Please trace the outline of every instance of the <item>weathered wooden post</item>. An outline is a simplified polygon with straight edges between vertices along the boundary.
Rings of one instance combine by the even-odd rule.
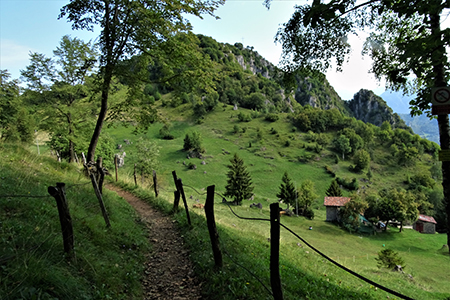
[[[117,153],[114,158],[115,169],[116,181],[117,183],[118,179],[118,163],[117,159],[118,161]]]
[[[223,264],[222,254],[219,245],[218,234],[215,222],[214,209],[214,196],[215,186],[213,185],[207,187],[207,196],[204,208],[207,222],[207,225],[210,237],[212,248],[216,268],[222,268]]]
[[[85,167],[90,177],[94,190],[95,193],[98,199],[101,211],[107,227],[111,227],[111,226],[107,212],[103,202],[102,195],[98,187],[95,177],[95,176],[88,168],[86,164]]]
[[[174,193],[174,201],[173,212],[177,212],[178,211],[178,207],[180,198],[180,192],[178,187],[176,171],[173,171],[172,173],[176,189]]]
[[[102,157],[98,157],[96,164],[96,166],[98,174],[97,180],[98,184],[98,187],[101,194],[102,194],[102,188],[104,180],[105,174],[103,170],[102,159]]]
[[[134,165],[134,175],[133,173],[134,177],[135,186],[137,186],[137,182],[136,169],[136,162]]]
[[[281,286],[281,282],[279,270],[279,257],[280,235],[280,220],[279,203],[272,203],[270,206],[270,221],[271,225],[270,234],[270,280],[272,289],[272,293],[275,300],[283,300],[283,295]]]
[[[67,200],[65,194],[65,183],[56,183],[57,187],[49,186],[48,189],[48,193],[55,198],[59,215],[60,222],[63,238],[64,251],[67,255],[68,258],[75,258],[74,247],[74,241],[72,221],[69,210]]]
[[[157,175],[155,170],[153,170],[153,183],[154,187],[155,197],[158,197],[157,182]]]
[[[181,178],[179,178],[177,179],[178,189],[179,191],[183,200],[184,206],[186,211],[187,219],[189,225],[192,225],[191,222],[188,207],[188,206],[186,198],[184,191],[184,190]]]

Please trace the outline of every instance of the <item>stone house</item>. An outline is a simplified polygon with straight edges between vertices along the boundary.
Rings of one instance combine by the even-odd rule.
[[[420,214],[418,220],[414,223],[413,224],[413,229],[420,232],[421,233],[428,233],[433,234],[437,231],[435,231],[435,226],[437,223],[433,217]]]
[[[326,208],[326,221],[331,222],[338,221],[340,220],[339,215],[339,211],[340,207],[344,206],[347,202],[351,200],[351,198],[347,197],[325,197],[324,200],[324,205]]]

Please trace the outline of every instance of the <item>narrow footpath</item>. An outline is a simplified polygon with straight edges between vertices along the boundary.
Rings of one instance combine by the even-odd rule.
[[[193,266],[189,258],[189,254],[179,233],[170,217],[153,208],[149,204],[128,192],[112,185],[107,185],[106,188],[115,192],[133,206],[142,219],[142,221],[146,223],[149,230],[149,240],[153,247],[152,252],[147,255],[147,260],[145,268],[145,276],[142,283],[144,292],[143,299],[174,300],[201,299],[201,283],[194,275]]]

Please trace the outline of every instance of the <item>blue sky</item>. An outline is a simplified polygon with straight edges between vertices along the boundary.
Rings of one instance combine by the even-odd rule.
[[[79,38],[85,41],[94,40],[98,34],[85,31],[72,31],[71,26],[66,20],[58,20],[57,18],[61,7],[69,2],[66,0],[0,0],[0,69],[8,69],[13,78],[19,78],[21,69],[25,69],[29,62],[28,58],[29,51],[42,53],[50,57],[64,35],[68,34]],[[240,42],[247,46],[252,46],[264,57],[273,63],[277,65],[281,52],[281,46],[274,43],[274,38],[280,25],[288,20],[294,11],[294,6],[301,1],[274,0],[269,11],[263,5],[263,0],[229,0],[215,12],[220,17],[219,21],[206,15],[203,20],[196,18],[190,18],[194,28],[194,32],[210,36],[218,41],[232,44]],[[372,75],[368,74],[370,63],[369,58],[360,59],[360,48],[363,41],[353,36],[350,40],[354,48],[354,54],[349,64],[344,67],[344,72],[338,73],[331,71],[327,73],[327,77],[331,84],[343,99],[348,100],[361,88],[371,89],[380,95],[384,90],[384,84],[378,84]]]

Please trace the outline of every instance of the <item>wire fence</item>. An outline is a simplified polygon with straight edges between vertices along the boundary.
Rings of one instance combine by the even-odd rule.
[[[342,265],[315,247],[287,226],[280,223],[279,225],[294,236],[301,241],[307,246],[325,259],[333,264],[337,267],[365,282],[371,284],[371,285],[400,298],[401,299],[411,300],[414,298],[411,298],[371,280],[368,278]],[[262,281],[262,280],[247,268],[237,262],[224,250],[224,251],[233,263],[234,263],[245,270],[251,275],[272,295],[273,294]],[[271,221],[270,219],[262,218],[255,218],[239,216],[232,208],[228,202],[224,202],[228,207],[233,215],[238,218],[242,220],[253,221]],[[190,188],[196,192],[200,195],[204,195],[207,193],[200,193],[194,188],[188,185],[183,185]],[[215,192],[215,194],[225,199],[227,198],[219,193]],[[223,241],[221,239],[221,244],[224,245]]]
[[[54,220],[58,218],[59,208],[58,202],[55,206],[53,201],[39,202],[39,206],[34,205],[18,211],[14,206],[4,205],[3,210],[11,222],[4,222],[0,228],[5,245],[3,253],[0,257],[0,264],[13,260],[19,257],[23,257],[32,252],[38,250],[51,239],[61,235],[61,230],[56,229]],[[68,211],[77,210],[76,217],[72,219],[70,215],[62,218],[68,218],[76,224],[83,221],[88,218],[98,218],[99,204],[94,197],[85,197],[81,200],[76,194],[80,193],[79,188],[93,184],[89,181],[83,183],[67,185],[61,184],[65,187],[63,193],[68,195],[71,201],[67,201]],[[23,194],[0,194],[0,199],[23,201],[38,199],[52,199],[55,197],[50,194],[43,195]],[[18,219],[13,218],[16,213],[19,218],[27,218],[27,222],[20,226],[20,234],[18,234],[15,225]],[[83,217],[80,217],[80,212],[87,214]],[[46,236],[41,233],[45,232],[45,233],[51,233]],[[63,234],[64,237],[64,229],[62,228]],[[58,211],[54,208],[58,207]]]

